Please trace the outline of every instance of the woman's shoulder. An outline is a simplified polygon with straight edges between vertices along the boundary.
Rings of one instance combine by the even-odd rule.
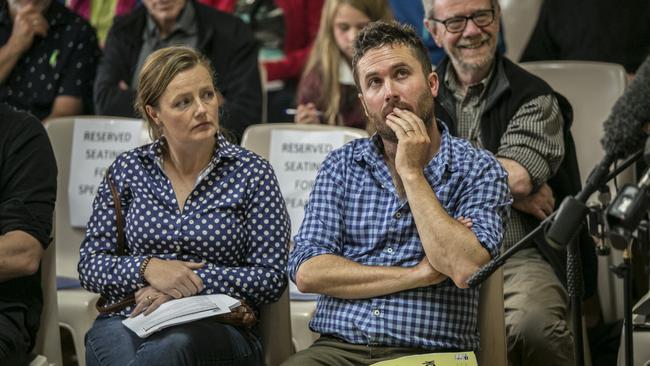
[[[235,158],[243,164],[248,167],[256,167],[264,169],[270,169],[271,166],[267,159],[256,153],[246,148],[239,145],[228,143],[226,146],[226,154],[230,156]]]
[[[113,176],[118,174],[123,177],[139,169],[143,166],[143,159],[152,158],[155,154],[154,147],[154,143],[143,145],[120,153],[111,164],[109,168]]]

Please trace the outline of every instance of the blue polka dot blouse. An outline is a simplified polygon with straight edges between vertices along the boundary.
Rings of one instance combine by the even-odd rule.
[[[224,293],[255,305],[276,301],[282,293],[287,283],[285,274],[290,226],[287,211],[270,163],[251,152],[228,142],[219,135],[213,156],[209,164],[199,176],[193,190],[180,210],[170,181],[162,169],[161,153],[165,143],[164,138],[120,155],[111,166],[109,175],[116,187],[121,200],[126,242],[126,256],[116,256],[116,220],[112,196],[106,178],[102,181],[93,204],[93,212],[87,226],[85,238],[81,245],[78,269],[82,286],[90,291],[100,293],[113,304],[147,285],[138,272],[142,261],[150,255],[160,259],[202,262],[207,264],[195,271],[202,279],[205,286],[202,294]],[[128,315],[132,308],[122,310],[121,315]]]

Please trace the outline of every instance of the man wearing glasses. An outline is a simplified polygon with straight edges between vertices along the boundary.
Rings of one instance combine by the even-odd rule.
[[[557,94],[542,80],[528,73],[496,52],[500,12],[498,0],[423,0],[425,11],[425,25],[439,47],[443,47],[448,56],[437,66],[440,84],[435,115],[448,123],[452,133],[494,153],[509,175],[508,182],[514,199],[511,218],[504,236],[502,251],[509,248],[534,228],[554,210],[555,199],[575,188],[565,181],[559,182],[553,177],[567,171],[567,177],[578,175],[574,150],[565,150],[565,137],[570,139],[568,129],[571,109],[565,99]],[[556,253],[547,252],[548,247],[541,237],[539,243],[517,252],[504,266],[504,293],[509,365],[574,365],[573,338],[567,325],[568,309],[568,295],[561,281],[563,264]],[[549,263],[557,263],[557,269]]]

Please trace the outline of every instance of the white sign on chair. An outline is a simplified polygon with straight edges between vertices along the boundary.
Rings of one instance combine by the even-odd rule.
[[[291,232],[292,238],[297,232],[304,217],[304,207],[315,180],[318,169],[328,153],[337,148],[342,146],[346,140],[346,131],[307,131],[285,130],[272,130],[269,159],[278,179],[281,191],[285,200],[291,221]]]
[[[107,119],[100,119],[94,118],[90,119],[78,118],[74,122],[73,142],[70,166],[70,176],[68,188],[70,215],[70,224],[74,227],[85,227],[90,217],[92,210],[92,203],[100,183],[104,176],[106,170],[120,153],[142,145],[141,133],[143,126],[143,120]]]

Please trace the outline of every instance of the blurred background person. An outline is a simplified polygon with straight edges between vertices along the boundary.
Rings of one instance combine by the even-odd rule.
[[[87,22],[61,5],[50,0],[9,0],[0,2],[0,101],[29,112],[41,120],[64,116],[87,114],[92,113],[92,86],[100,53],[94,30]]]
[[[34,346],[39,325],[43,303],[39,265],[44,252],[50,243],[50,238],[56,193],[57,168],[55,158],[47,135],[39,120],[27,113],[18,111],[4,103],[0,103],[0,365],[26,365],[30,360],[29,355]]]
[[[387,0],[326,0],[323,8],[318,35],[299,85],[297,99],[298,106],[294,119],[295,123],[341,125],[365,129],[366,119],[353,78],[351,66],[353,43],[360,30],[368,23],[379,20],[389,21],[393,19]]]
[[[167,328],[144,339],[139,338],[122,324],[125,317],[153,311],[161,304],[172,299],[202,294],[222,293],[244,301],[256,310],[258,305],[277,301],[285,289],[289,225],[287,211],[273,171],[269,163],[251,152],[228,142],[220,132],[218,91],[214,84],[214,72],[208,60],[193,49],[186,47],[171,47],[156,51],[147,58],[140,74],[136,105],[141,116],[148,122],[154,142],[124,153],[116,159],[99,188],[80,253],[79,273],[83,288],[102,294],[109,306],[122,302],[126,306],[98,317],[86,336],[86,361],[88,365],[126,365],[132,363],[146,365],[201,365],[217,363],[231,365],[262,365],[261,344],[256,334],[247,328],[224,324],[212,319],[204,319]],[[118,256],[116,218],[110,184],[115,187],[122,209],[126,254]],[[124,302],[134,294],[134,303]]]
[[[215,68],[217,85],[224,100],[221,103],[221,125],[239,139],[247,125],[261,122],[262,102],[262,91],[256,44],[251,31],[240,19],[191,0],[144,0],[143,5],[124,17],[117,17],[108,34],[104,50],[104,56],[99,66],[97,78],[95,82],[95,107],[98,114],[132,117],[137,116],[133,107],[138,81],[137,77],[146,57],[155,50],[172,45],[183,45],[195,48],[207,56]]]
[[[623,2],[608,0],[579,0],[575,1],[543,0],[537,22],[521,58],[521,62],[544,60],[576,60],[610,62],[623,65],[629,75],[633,75],[650,51],[650,0],[627,0]]]
[[[133,10],[137,5],[141,3],[141,0],[69,0],[66,2],[59,0],[60,1],[66,3],[67,7],[88,21],[95,28],[100,45],[102,49],[108,32],[113,22],[113,17],[127,14]]]
[[[294,106],[297,85],[318,30],[320,18],[324,0],[200,0],[200,2],[226,12],[234,13],[250,26],[260,46],[259,60],[265,69],[267,82],[268,110],[267,121],[272,122],[287,122],[294,118],[285,113],[286,109]]]

